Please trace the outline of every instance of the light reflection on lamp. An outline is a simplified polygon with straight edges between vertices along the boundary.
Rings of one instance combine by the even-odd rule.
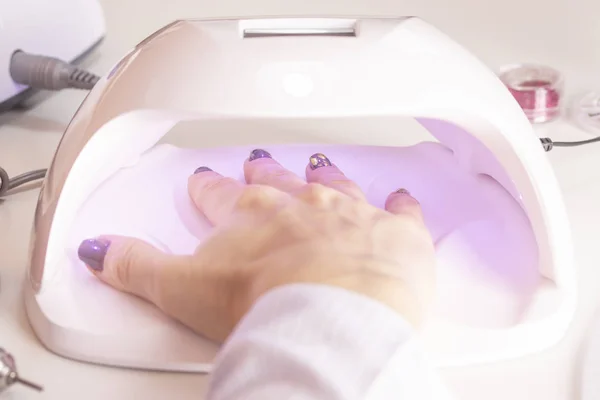
[[[291,73],[283,76],[283,87],[286,93],[294,97],[307,97],[313,92],[314,86],[313,82],[310,76],[305,74],[297,73]]]

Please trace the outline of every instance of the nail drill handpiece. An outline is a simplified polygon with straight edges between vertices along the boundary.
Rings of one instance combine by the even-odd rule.
[[[18,374],[16,369],[16,365],[14,359],[11,354],[4,350],[5,349],[0,348],[0,394],[14,384],[21,384],[28,387],[38,391],[42,391],[44,389],[42,387],[36,384],[21,378]]]

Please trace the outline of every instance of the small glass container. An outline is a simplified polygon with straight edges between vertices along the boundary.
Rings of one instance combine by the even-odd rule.
[[[562,74],[557,70],[547,66],[531,64],[516,64],[503,67],[500,71],[499,77],[509,90],[522,108],[530,122],[535,123],[541,123],[553,121],[559,117],[561,113],[561,102],[564,90],[564,82]]]

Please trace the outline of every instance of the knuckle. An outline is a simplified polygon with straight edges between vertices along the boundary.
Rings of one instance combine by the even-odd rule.
[[[273,193],[265,187],[259,186],[254,186],[250,185],[245,188],[244,189],[239,196],[235,204],[235,208],[238,210],[252,210],[269,208],[273,206],[275,202],[275,199]]]
[[[272,168],[268,169],[265,169],[261,177],[262,179],[267,180],[273,180],[285,178],[289,177],[291,174],[290,172],[285,170],[282,168]]]
[[[354,182],[348,179],[333,179],[332,181],[331,179],[331,184],[336,186],[345,187],[354,187],[356,186]]]
[[[257,167],[254,175],[251,180],[259,184],[272,186],[277,187],[285,186],[285,183],[290,182],[296,181],[298,179],[295,174],[287,170],[278,164],[273,165],[268,165],[264,168]]]
[[[202,181],[203,182],[198,181],[194,184],[189,187],[190,194],[193,200],[198,203],[201,204],[204,197],[208,195],[211,196],[217,193],[222,189],[227,187],[231,182],[226,178],[218,178]]]
[[[117,255],[117,264],[114,273],[114,277],[118,284],[125,288],[129,287],[131,283],[132,269],[134,268],[137,261],[137,253],[135,243],[131,242],[121,246]]]
[[[332,180],[330,183],[333,187],[342,192],[354,198],[363,198],[364,196],[361,189],[360,190],[359,186],[353,181],[346,178],[344,179],[340,179]]]
[[[120,285],[124,287],[128,287],[131,280],[131,270],[133,263],[133,256],[131,250],[125,250],[122,254],[114,274],[116,280]]]
[[[302,200],[309,204],[319,206],[324,206],[330,203],[335,194],[336,191],[323,185],[319,183],[308,183],[304,188],[300,196]]]
[[[259,184],[273,184],[279,181],[284,180],[290,175],[285,171],[280,168],[258,168],[252,177],[251,182]]]
[[[230,185],[231,183],[229,179],[225,178],[221,178],[219,179],[215,179],[208,182],[207,182],[203,188],[205,192],[213,192],[218,191]]]

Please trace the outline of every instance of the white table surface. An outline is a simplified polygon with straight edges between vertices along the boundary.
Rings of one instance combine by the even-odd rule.
[[[94,72],[104,73],[130,48],[150,33],[177,18],[256,15],[318,14],[341,15],[418,15],[444,30],[494,68],[506,63],[529,61],[545,63],[556,67],[565,72],[569,96],[580,91],[600,87],[600,28],[597,22],[600,14],[600,3],[595,0],[508,0],[500,1],[460,0],[310,0],[296,1],[256,0],[246,2],[238,0],[102,0],[107,19],[108,35],[104,43],[87,64]],[[564,194],[572,225],[580,284],[580,302],[575,321],[567,336],[559,345],[541,354],[497,364],[441,371],[444,377],[459,399],[528,399],[561,400],[578,398],[583,345],[600,297],[600,269],[597,265],[597,242],[600,237],[600,160],[600,144],[568,149],[556,149],[549,154]],[[17,387],[6,393],[2,399],[154,399],[202,399],[206,386],[206,378],[192,375],[133,371],[89,365],[64,359],[45,350],[35,337],[26,319],[21,290],[26,269],[30,228],[38,190],[31,190],[8,197],[0,206],[0,343],[14,354],[23,375],[44,385],[47,390],[41,394]],[[34,98],[26,110],[0,115],[0,164],[12,175],[47,166],[63,131],[84,96],[82,92],[66,91]],[[572,140],[591,137],[563,120],[540,127],[539,134],[557,139]]]

